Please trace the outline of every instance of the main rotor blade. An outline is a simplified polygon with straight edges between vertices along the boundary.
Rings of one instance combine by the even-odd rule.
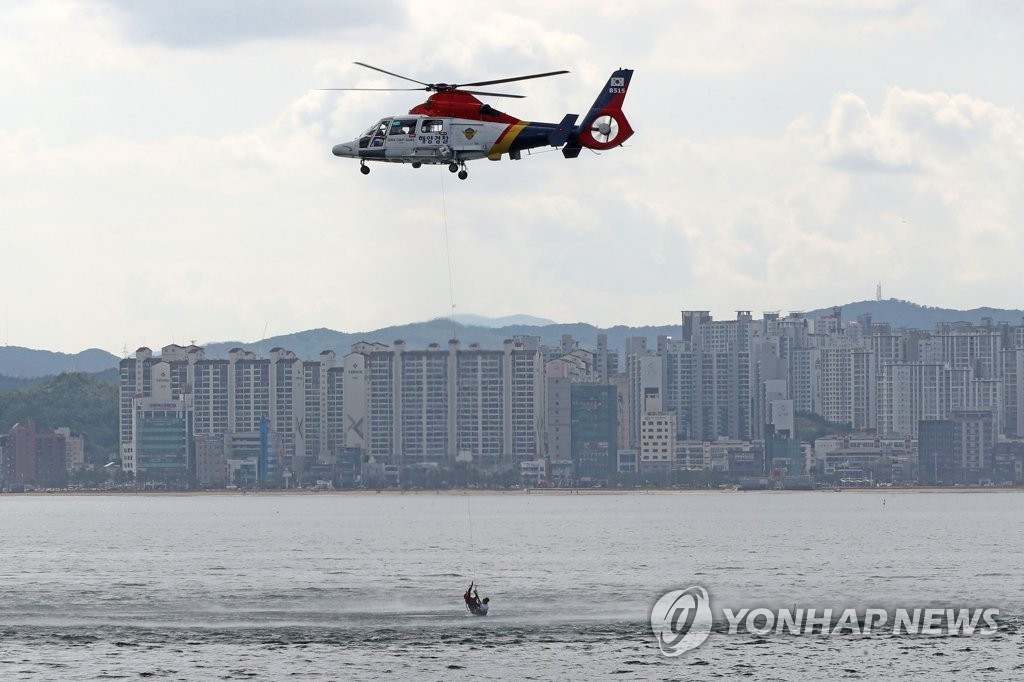
[[[500,79],[467,83],[454,87],[459,88],[463,86],[483,86],[532,79],[569,73],[568,69],[557,71]]]
[[[326,91],[423,91],[429,89],[424,87],[425,88],[317,88],[317,90]]]
[[[497,93],[485,91],[473,90],[465,90],[460,88],[456,91],[477,95],[510,98],[525,98],[524,95],[501,93]]]
[[[377,92],[406,91],[428,91],[433,88],[424,87],[422,88],[317,88],[318,91],[373,91]],[[460,89],[457,91],[471,94],[496,97],[513,98],[525,98],[524,95],[501,93],[496,93],[487,91],[471,90],[464,90]]]
[[[428,86],[428,84],[409,77],[404,76],[370,65],[360,62],[353,62],[356,64],[388,75],[419,84],[424,86]]]

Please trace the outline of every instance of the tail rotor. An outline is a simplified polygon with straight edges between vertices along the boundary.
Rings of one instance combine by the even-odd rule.
[[[597,118],[592,122],[591,129],[594,139],[603,145],[613,142],[619,135],[619,125],[615,118],[608,115]]]

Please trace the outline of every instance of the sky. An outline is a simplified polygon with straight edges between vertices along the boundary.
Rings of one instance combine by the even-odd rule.
[[[116,353],[173,343],[244,342],[316,328],[357,332],[458,314],[527,315],[600,326],[674,324],[681,310],[710,310],[716,319],[731,319],[737,310],[792,312],[872,299],[880,282],[883,296],[948,308],[1024,307],[1020,274],[1024,254],[1024,2],[927,0],[551,2],[367,2],[236,0],[141,3],[130,0],[23,0],[0,4],[0,225],[4,239],[0,280],[3,344],[66,352],[98,347]],[[352,139],[382,116],[408,112],[426,93],[325,91],[318,88],[411,86],[354,64],[357,60],[425,82],[469,82],[563,69],[570,74],[500,86],[526,99],[481,99],[521,119],[557,122],[567,113],[585,113],[614,68],[635,69],[624,109],[636,134],[618,149],[566,159],[556,150],[512,160],[471,162],[466,182],[438,167],[378,164],[364,177],[355,160],[332,157],[331,146]]]

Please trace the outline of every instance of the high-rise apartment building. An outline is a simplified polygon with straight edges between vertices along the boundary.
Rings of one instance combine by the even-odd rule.
[[[504,351],[485,350],[472,343],[467,352],[458,353],[456,357],[456,455],[474,462],[486,468],[497,467],[502,461],[505,450],[506,414],[507,401],[505,391],[506,364]]]
[[[663,359],[654,351],[643,348],[637,348],[626,356],[626,364],[630,387],[629,394],[629,404],[631,412],[629,421],[630,437],[630,445],[638,447],[640,442],[640,423],[645,410],[645,402],[652,393],[660,397],[664,396],[663,379]]]
[[[945,363],[955,369],[970,369],[976,378],[983,379],[997,378],[1000,374],[1000,351],[1002,347],[1002,336],[997,329],[966,326],[944,330],[918,342],[921,361]]]
[[[1003,370],[1001,398],[1002,402],[1001,418],[1003,433],[1012,438],[1024,438],[1024,348],[1019,347],[1002,351],[1003,357],[1001,363]]]
[[[879,384],[879,432],[883,435],[899,435],[918,436],[918,424],[923,421],[942,419],[948,411],[946,395],[942,388],[944,382],[944,367],[937,364],[915,362],[911,363],[893,363],[883,366]]]
[[[436,345],[424,351],[408,351],[402,341],[391,348],[377,344],[356,344],[344,360],[345,446],[364,448],[365,453],[381,463],[407,466],[415,464],[451,464],[458,455],[470,459],[480,468],[514,468],[522,461],[535,459],[540,453],[543,386],[539,348],[508,339],[501,350],[485,350],[474,344],[462,350],[458,341],[452,339],[445,350]]]
[[[876,423],[877,400],[875,355],[872,351],[852,342],[838,342],[834,345],[822,347],[818,351],[819,364],[818,371],[820,405],[819,414],[829,421],[848,424],[856,431],[874,430]]]
[[[572,393],[573,381],[570,364],[559,360],[552,360],[545,365],[545,389],[544,454],[551,461],[569,461],[572,457]]]
[[[765,331],[769,326],[775,330],[776,320],[754,321],[749,311],[738,311],[736,320],[714,321],[708,311],[682,311],[682,341],[659,343],[659,350],[664,361],[664,409],[675,414],[679,438],[686,440],[715,440],[722,437],[746,439],[759,435],[763,427],[759,422],[762,409],[759,403],[759,358],[766,353],[778,355],[778,343],[766,340]]]
[[[617,396],[615,387],[610,385],[576,383],[570,387],[571,441],[570,454],[578,477],[605,478],[616,471],[618,452]]]
[[[230,421],[231,405],[229,399],[229,389],[231,365],[228,359],[211,359],[199,358],[192,365],[192,385],[194,429],[197,434],[213,436],[221,436],[230,431]]]
[[[934,485],[971,484],[986,480],[992,475],[995,440],[995,429],[992,412],[986,410],[953,410],[946,419],[921,422],[919,440],[919,467],[918,480],[924,484]]]

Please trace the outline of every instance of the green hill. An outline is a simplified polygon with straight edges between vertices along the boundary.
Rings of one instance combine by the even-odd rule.
[[[84,435],[86,462],[101,464],[116,458],[118,447],[118,389],[116,385],[84,373],[63,373],[31,388],[10,390],[0,395],[0,433],[7,433],[15,423],[34,420],[39,430],[51,430],[63,426],[70,427],[72,435]]]

